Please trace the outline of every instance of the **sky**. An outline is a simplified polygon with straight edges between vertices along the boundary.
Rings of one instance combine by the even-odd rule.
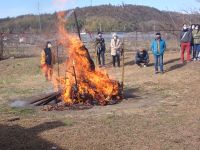
[[[65,10],[74,8],[78,7],[93,6],[104,4],[106,4],[121,5],[122,3],[129,4],[143,5],[157,8],[160,10],[166,10],[182,12],[186,10],[188,11],[193,10],[199,10],[200,8],[200,0],[0,0],[0,18],[11,17],[15,17],[21,15],[29,14],[50,13],[61,10]],[[39,3],[39,8],[38,6]]]

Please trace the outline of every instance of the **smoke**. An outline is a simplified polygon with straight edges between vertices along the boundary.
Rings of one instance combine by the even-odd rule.
[[[65,16],[65,20],[67,20],[74,12],[74,10],[72,10]]]
[[[65,7],[67,3],[75,1],[76,0],[54,0],[52,1],[54,6],[59,7]]]
[[[19,100],[15,100],[17,101],[12,102],[10,106],[14,108],[25,107],[27,104],[27,102]]]
[[[200,0],[195,0],[198,2],[200,2]]]

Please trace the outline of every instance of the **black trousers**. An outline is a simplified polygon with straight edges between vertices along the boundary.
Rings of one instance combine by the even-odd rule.
[[[140,66],[141,66],[142,62],[144,65],[148,65],[149,61],[147,58],[147,60],[143,59],[136,59],[136,64]]]
[[[115,64],[117,63],[117,66],[120,67],[120,55],[116,54],[118,55],[112,56],[113,60],[113,65],[115,68],[116,65]]]

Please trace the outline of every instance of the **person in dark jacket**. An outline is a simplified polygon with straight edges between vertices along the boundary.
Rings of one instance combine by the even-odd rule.
[[[41,67],[47,81],[51,81],[52,80],[53,70],[53,66],[55,62],[55,56],[51,49],[52,45],[51,42],[47,42],[46,45],[46,47],[42,50],[41,55]]]
[[[135,57],[135,61],[138,66],[142,67],[142,63],[143,64],[145,64],[143,66],[146,67],[147,67],[147,66],[149,62],[149,55],[147,51],[148,50],[143,49],[139,49],[141,50],[138,50]]]
[[[98,37],[96,38],[95,45],[97,54],[99,67],[105,66],[105,53],[106,49],[104,37],[103,39],[102,34],[101,32],[98,32]]]
[[[156,33],[156,38],[152,41],[151,48],[152,52],[154,56],[154,58],[155,64],[154,62],[155,70],[155,74],[156,74],[160,73],[158,71],[158,66],[160,66],[160,71],[162,75],[164,73],[163,64],[163,59],[164,53],[166,49],[166,45],[165,40],[161,38],[161,34],[160,33]]]
[[[183,28],[180,35],[181,55],[181,62],[184,63],[184,54],[186,49],[187,53],[187,62],[190,62],[191,60],[190,56],[190,52],[192,40],[192,33],[190,29],[188,29],[186,23],[185,25],[184,23]]]

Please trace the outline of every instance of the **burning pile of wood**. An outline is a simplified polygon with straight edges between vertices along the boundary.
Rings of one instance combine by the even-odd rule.
[[[81,46],[69,53],[70,57],[68,58],[73,58],[72,60],[70,59],[67,60],[66,65],[67,68],[66,77],[58,77],[57,80],[62,90],[46,95],[32,101],[31,104],[38,106],[46,105],[50,104],[54,102],[53,104],[62,102],[66,106],[70,106],[75,104],[92,105],[105,105],[114,104],[118,102],[122,99],[122,95],[120,86],[119,82],[110,79],[108,75],[104,72],[100,70],[96,70],[94,63],[91,58],[85,46]],[[59,105],[59,108],[54,107],[47,107],[44,109],[51,110],[55,110],[60,109],[64,105]],[[81,59],[81,62],[77,61]]]
[[[34,104],[39,105],[45,105],[53,100],[58,99],[63,101],[65,105],[70,106],[76,104],[99,105],[106,105],[116,103],[122,99],[122,95],[120,86],[119,82],[111,79],[109,77],[105,70],[96,69],[93,61],[91,58],[87,48],[83,44],[81,40],[75,35],[68,33],[65,29],[66,20],[64,19],[65,13],[61,12],[62,13],[58,13],[58,23],[59,43],[62,44],[65,49],[69,59],[67,59],[66,64],[64,70],[66,70],[65,77],[57,77],[56,79],[57,83],[62,90],[40,100],[34,102]]]

